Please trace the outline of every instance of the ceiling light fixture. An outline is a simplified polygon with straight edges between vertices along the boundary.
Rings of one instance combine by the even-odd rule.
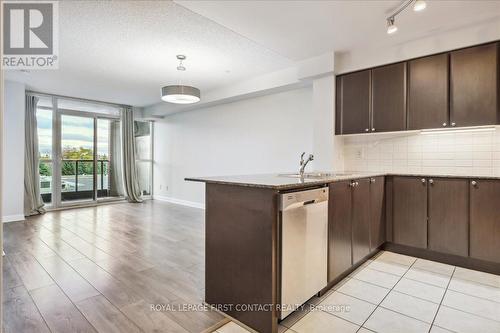
[[[387,19],[387,32],[388,34],[392,34],[396,32],[398,29],[396,25],[395,26],[395,21],[394,17],[392,17]]]
[[[417,0],[414,2],[413,9],[413,10],[417,12],[421,11],[425,9],[427,5],[425,1],[423,0]]]
[[[200,101],[200,90],[197,88],[191,86],[181,85],[179,81],[179,85],[171,85],[162,87],[161,92],[161,99],[166,102],[178,104],[190,104],[195,103]],[[178,55],[175,57],[179,60],[179,64],[176,69],[181,72],[186,71],[186,67],[183,65],[183,61],[186,59],[186,55]]]
[[[391,34],[395,33],[398,29],[396,25],[395,24],[395,18],[410,5],[413,3],[413,10],[417,12],[424,10],[426,7],[426,2],[423,0],[409,0],[405,2],[395,10],[395,12],[386,19],[387,23],[387,34]]]

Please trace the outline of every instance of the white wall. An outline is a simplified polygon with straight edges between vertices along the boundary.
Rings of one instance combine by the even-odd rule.
[[[5,89],[4,94],[5,98],[3,136],[2,187],[2,221],[5,222],[24,219],[23,209],[24,203],[24,137],[25,89],[25,84],[9,81],[5,81]]]
[[[302,151],[313,152],[312,87],[307,87],[280,93],[273,94],[172,115],[168,116],[163,120],[155,123],[155,139],[154,193],[156,198],[172,198],[200,204],[204,203],[204,184],[183,181],[185,177],[287,172],[298,170],[299,155]],[[315,165],[310,165],[311,171]]]
[[[362,138],[358,137],[346,138],[344,150],[346,170],[353,171],[360,171],[391,172],[405,174],[419,173],[435,175],[445,174],[456,175],[483,176],[500,176],[500,128],[489,132],[468,132],[425,135],[419,134],[381,139],[375,135]]]
[[[343,171],[344,167],[343,154],[343,139],[338,136],[334,136],[335,122],[335,79],[334,75],[327,75],[327,76],[313,80],[313,150],[315,157],[315,166],[316,170],[335,171]]]

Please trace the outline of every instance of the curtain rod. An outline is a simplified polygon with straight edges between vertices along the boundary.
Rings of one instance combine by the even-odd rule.
[[[61,95],[46,93],[39,92],[30,90],[26,90],[26,94],[37,95],[44,96],[61,98],[79,101],[89,102],[103,104],[121,108],[126,107],[132,108],[132,106],[131,105],[121,104],[114,103],[101,101],[83,98],[73,97]]]

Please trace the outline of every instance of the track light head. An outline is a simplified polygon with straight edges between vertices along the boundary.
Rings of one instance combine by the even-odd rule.
[[[396,32],[398,29],[396,25],[395,26],[395,21],[394,17],[391,17],[387,19],[387,32],[388,34],[392,34]]]
[[[426,2],[423,0],[417,0],[414,2],[413,9],[414,11],[418,12],[424,10],[426,7]]]

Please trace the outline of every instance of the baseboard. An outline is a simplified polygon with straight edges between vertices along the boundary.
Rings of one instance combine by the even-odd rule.
[[[19,221],[23,221],[25,220],[25,216],[21,214],[17,214],[19,215],[12,215],[2,216],[1,219],[2,222],[5,223]]]
[[[460,256],[432,251],[427,249],[418,248],[387,242],[383,246],[383,250],[386,250],[402,254],[452,265],[474,270],[500,275],[500,263],[486,261],[469,257]]]
[[[155,195],[153,197],[154,201],[155,200],[167,202],[186,206],[194,208],[205,209],[205,204],[196,202],[178,199],[170,197]]]

